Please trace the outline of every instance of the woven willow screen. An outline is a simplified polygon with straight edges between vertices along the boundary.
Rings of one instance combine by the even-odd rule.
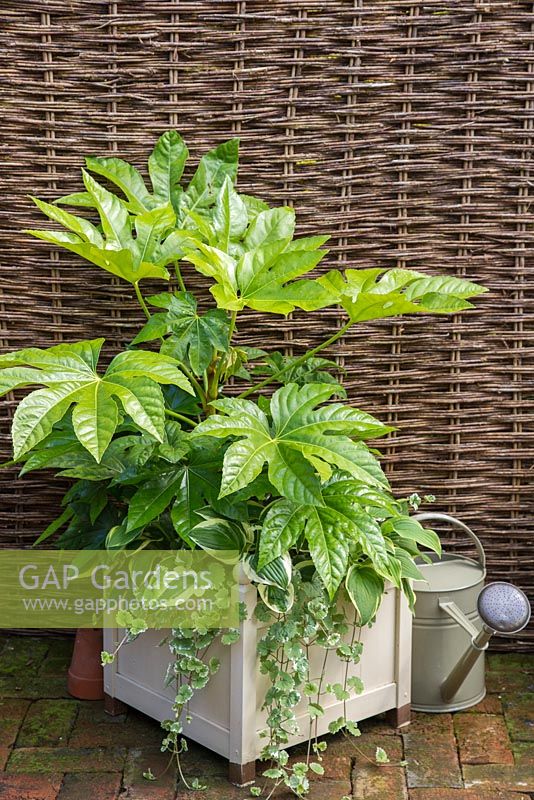
[[[232,134],[242,137],[240,187],[276,203],[294,204],[300,210],[300,231],[332,234],[326,266],[404,266],[465,276],[491,288],[474,312],[451,318],[423,318],[358,327],[336,349],[352,401],[400,428],[383,448],[390,477],[398,492],[433,492],[437,509],[458,515],[480,534],[489,557],[490,575],[533,588],[531,548],[534,520],[532,455],[534,407],[534,287],[531,160],[534,120],[534,15],[532,3],[496,0],[143,0],[104,3],[96,0],[4,0],[1,12],[2,157],[0,343],[4,350],[105,334],[110,351],[130,336],[140,316],[126,289],[102,273],[21,234],[22,227],[34,227],[38,216],[26,194],[49,198],[79,188],[82,155],[114,153],[142,166],[155,138],[169,126],[181,130],[195,155]],[[57,510],[62,488],[47,475],[14,481],[14,472],[2,471],[0,518],[1,544],[30,543]],[[290,348],[296,353],[326,336],[339,322],[337,312],[326,312],[303,324],[299,318],[242,322],[239,333],[252,345]],[[14,403],[1,403],[2,447],[7,458],[9,420]],[[528,647],[528,633],[518,645]]]

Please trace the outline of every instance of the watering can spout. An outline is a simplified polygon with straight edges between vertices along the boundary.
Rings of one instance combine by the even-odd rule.
[[[457,693],[494,634],[517,634],[529,623],[531,612],[530,604],[527,597],[521,590],[511,584],[503,582],[495,582],[487,585],[480,592],[477,603],[478,613],[483,623],[482,630],[477,630],[454,603],[440,603],[440,608],[465,628],[471,636],[471,643],[440,687],[441,697],[445,703],[450,703]]]

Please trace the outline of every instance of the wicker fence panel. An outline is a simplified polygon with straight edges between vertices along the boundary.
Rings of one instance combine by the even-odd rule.
[[[43,346],[97,334],[107,336],[109,352],[128,339],[141,317],[125,286],[20,233],[39,219],[26,195],[35,194],[46,199],[78,188],[83,154],[115,153],[142,165],[156,136],[171,126],[181,130],[195,155],[232,134],[242,137],[241,187],[277,203],[292,203],[300,210],[300,232],[329,232],[333,238],[326,265],[403,266],[466,276],[491,288],[473,312],[452,317],[378,323],[353,329],[335,351],[344,370],[351,400],[400,428],[383,449],[389,474],[398,492],[434,492],[438,507],[472,523],[487,548],[491,578],[513,580],[529,591],[534,589],[530,546],[533,530],[532,462],[534,298],[531,159],[534,121],[534,4],[512,0],[154,0],[99,2],[95,0],[5,0],[0,11],[3,202],[1,206],[0,345],[6,350],[32,344]],[[56,511],[62,488],[47,475],[16,481],[6,469],[1,476],[0,543],[29,544]],[[339,313],[330,310],[304,322],[299,314],[288,320],[244,317],[239,332],[249,343],[297,352],[321,339],[339,324]],[[15,401],[7,400],[0,407],[3,452],[9,454],[8,429]],[[531,630],[512,646],[527,648],[534,638]],[[190,277],[201,288],[201,276]]]

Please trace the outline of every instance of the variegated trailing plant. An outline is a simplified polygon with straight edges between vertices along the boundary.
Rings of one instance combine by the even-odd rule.
[[[361,648],[350,632],[373,621],[388,580],[413,599],[410,580],[419,576],[414,561],[423,546],[439,551],[439,539],[410,517],[410,501],[394,498],[374,448],[366,444],[392,430],[368,413],[332,398],[346,399],[336,363],[319,354],[357,323],[409,314],[449,314],[472,308],[469,299],[485,291],[481,286],[456,277],[429,275],[406,269],[350,269],[306,277],[325,258],[327,236],[295,236],[295,212],[289,207],[272,207],[235,189],[239,143],[234,139],[205,154],[188,184],[181,177],[189,154],[180,135],[170,130],[159,139],[147,163],[151,189],[135,168],[119,158],[87,158],[83,191],[48,203],[33,198],[40,210],[60,228],[27,231],[45,242],[70,251],[131,284],[147,320],[131,343],[104,369],[97,369],[103,339],[16,351],[0,357],[0,390],[3,394],[24,386],[41,386],[22,399],[13,418],[14,461],[22,463],[21,474],[48,467],[75,481],[64,497],[62,515],[43,532],[39,541],[59,531],[58,545],[68,548],[193,548],[237,550],[261,597],[256,614],[272,622],[259,646],[261,668],[273,683],[265,701],[268,729],[264,756],[273,762],[265,776],[301,795],[307,791],[309,771],[320,773],[324,743],[313,739],[313,720],[322,715],[322,700],[327,692],[345,700],[349,690],[358,690],[354,680],[331,686],[311,674],[307,653],[312,642],[350,663],[359,660]],[[296,357],[248,347],[237,334],[242,309],[284,316],[298,308],[310,313],[341,306],[346,321],[325,342]],[[170,675],[179,682],[174,719],[165,723],[164,748],[179,756],[186,746],[182,736],[190,698],[219,666],[201,657],[218,632],[174,629],[168,641],[176,659]],[[289,766],[285,745],[296,724],[294,709],[303,696],[309,699],[311,743],[306,761]],[[204,276],[215,303],[203,312],[186,284],[192,269]],[[171,270],[176,278],[163,292],[146,297],[140,285],[146,278],[169,282]],[[342,717],[331,728],[357,736],[357,725]],[[339,612],[346,597],[354,605],[351,619]],[[222,640],[230,645],[238,634],[226,631]],[[267,386],[276,388],[271,397],[260,393]]]

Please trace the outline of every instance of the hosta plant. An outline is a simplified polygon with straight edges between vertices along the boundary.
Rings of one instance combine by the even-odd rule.
[[[236,190],[238,141],[228,141],[203,156],[189,182],[182,179],[189,152],[174,130],[162,135],[148,161],[149,186],[135,168],[119,158],[87,158],[83,178],[84,190],[49,203],[33,200],[55,226],[27,232],[131,284],[146,319],[131,342],[102,367],[98,363],[103,339],[20,350],[0,357],[0,392],[34,386],[18,406],[12,422],[14,461],[22,463],[21,474],[49,467],[73,481],[63,500],[63,512],[39,539],[58,533],[58,545],[68,548],[201,548],[239,551],[243,567],[259,592],[258,618],[272,622],[259,646],[261,668],[273,681],[265,701],[268,723],[264,756],[272,761],[266,777],[304,795],[310,771],[320,773],[324,742],[314,741],[306,761],[289,767],[284,746],[296,724],[294,709],[303,696],[308,698],[312,730],[326,692],[344,700],[358,685],[326,685],[309,671],[307,648],[312,642],[350,663],[359,660],[361,649],[349,632],[373,622],[387,581],[413,599],[410,581],[420,575],[414,562],[422,547],[440,551],[438,538],[410,517],[410,502],[393,496],[375,448],[375,440],[392,430],[379,419],[347,402],[336,363],[320,354],[355,324],[407,314],[448,314],[472,308],[469,299],[485,290],[467,280],[404,269],[315,270],[327,254],[327,235],[297,236],[293,208],[274,207]],[[249,347],[239,331],[240,311],[285,315],[297,309],[319,314],[327,307],[339,307],[344,319],[337,332],[308,352],[293,356]],[[178,756],[186,746],[182,737],[191,695],[207,683],[218,664],[201,658],[215,635],[231,645],[237,632],[174,630],[168,641],[176,658],[170,675],[177,680],[176,719],[167,722],[164,746]],[[200,308],[190,286],[195,270],[212,295],[211,308]],[[342,717],[331,728],[357,736],[357,725]],[[144,291],[147,279],[163,282],[158,293]],[[352,604],[352,615],[339,611]]]

